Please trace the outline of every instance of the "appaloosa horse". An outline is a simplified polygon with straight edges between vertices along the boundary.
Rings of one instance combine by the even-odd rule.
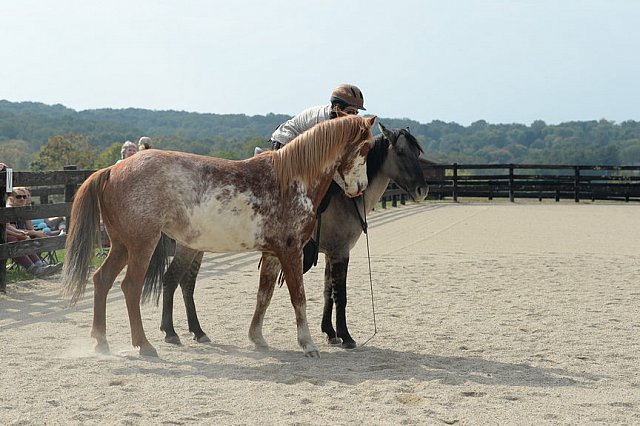
[[[311,337],[306,316],[306,300],[303,282],[301,249],[309,239],[316,220],[316,211],[333,177],[349,197],[359,195],[367,186],[366,157],[371,145],[371,128],[375,119],[350,116],[321,123],[298,137],[284,148],[241,161],[234,161],[177,152],[146,150],[116,165],[98,171],[83,183],[73,201],[63,278],[64,292],[75,303],[84,292],[95,247],[98,241],[100,215],[112,243],[107,257],[94,274],[94,311],[91,335],[96,339],[96,351],[109,352],[106,334],[106,299],[113,282],[124,266],[128,266],[121,287],[126,299],[133,347],[140,347],[140,355],[157,356],[157,352],[145,336],[139,306],[144,281],[151,258],[167,258],[163,244],[158,244],[163,233],[181,245],[197,251],[226,252],[261,251],[265,260],[260,275],[260,286],[271,278],[267,265],[281,264],[296,317],[298,343],[306,356],[319,356],[319,352]],[[259,324],[251,326],[250,337],[257,347],[267,347]],[[267,308],[259,296],[256,309]]]
[[[382,134],[377,136],[367,158],[367,171],[369,186],[363,197],[351,199],[340,192],[333,194],[328,207],[321,215],[319,250],[325,254],[324,310],[321,328],[330,344],[341,344],[346,348],[353,348],[357,346],[349,333],[346,322],[346,312],[347,297],[346,282],[349,253],[363,232],[361,219],[365,217],[362,204],[364,199],[366,211],[371,211],[392,179],[416,201],[425,200],[428,190],[420,164],[421,148],[414,136],[406,129],[388,129],[379,124]],[[201,327],[198,320],[193,296],[196,279],[204,254],[178,245],[174,258],[164,277],[163,306],[161,328],[165,333],[165,342],[180,344],[180,340],[174,328],[172,315],[174,294],[179,282],[181,288],[186,309],[189,330],[194,334],[194,339],[200,342],[211,341]],[[269,281],[261,284],[258,299],[270,299],[279,267],[275,260],[272,264],[267,264]],[[264,310],[257,308],[252,325],[261,324]],[[336,308],[336,332],[331,321],[334,303]]]

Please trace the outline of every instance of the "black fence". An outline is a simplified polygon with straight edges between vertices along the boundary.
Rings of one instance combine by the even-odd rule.
[[[508,198],[511,202],[518,198],[551,199],[558,201],[562,199],[570,199],[575,201],[592,200],[640,201],[640,166],[536,165],[512,164],[470,164],[466,165],[454,163],[450,165],[434,164],[423,166],[429,189],[429,199],[445,199],[450,198],[455,201],[462,197],[485,198],[490,200],[494,198]]]
[[[455,163],[448,165],[423,162],[423,169],[429,188],[429,199],[451,199],[455,201],[462,197],[485,198],[490,200],[494,198],[508,198],[511,202],[518,198],[559,199],[592,200],[640,201],[640,166],[587,166],[500,164],[475,164],[463,165]],[[33,198],[38,198],[41,203],[22,207],[5,207],[7,193],[3,192],[0,208],[0,293],[6,290],[6,259],[31,253],[57,250],[64,247],[66,235],[48,237],[9,243],[6,242],[6,224],[21,219],[34,219],[69,215],[73,197],[79,185],[95,171],[91,170],[76,170],[72,165],[63,171],[41,172],[13,172],[13,186],[29,186]],[[389,202],[394,207],[405,202],[407,194],[392,182],[380,200],[384,209]],[[6,172],[0,172],[0,188],[6,187]]]

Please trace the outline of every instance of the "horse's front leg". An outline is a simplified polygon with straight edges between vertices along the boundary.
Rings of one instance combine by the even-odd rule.
[[[203,258],[204,252],[198,252],[191,264],[187,273],[183,275],[180,281],[187,317],[189,330],[194,334],[194,340],[201,343],[206,343],[211,341],[201,327],[198,319],[193,295],[194,293],[196,280]]]
[[[332,297],[333,287],[331,276],[331,259],[329,255],[325,255],[324,287],[323,296],[324,303],[322,320],[321,325],[321,331],[326,334],[328,343],[333,345],[342,344],[341,340],[339,339],[333,326],[332,316],[333,314],[333,306],[334,302]]]
[[[268,345],[263,336],[262,329],[265,313],[270,303],[273,293],[278,275],[281,267],[277,257],[263,253],[261,261],[259,289],[258,289],[256,306],[249,330],[249,338],[255,345],[258,350],[268,350]]]
[[[294,308],[297,327],[298,344],[303,348],[305,357],[320,357],[319,350],[312,340],[307,318],[306,313],[306,296],[303,281],[303,268],[302,247],[298,250],[290,251],[280,254],[280,259],[284,275],[289,291],[291,302]]]
[[[176,290],[181,276],[185,273],[183,268],[185,267],[176,253],[163,278],[163,301],[162,316],[160,328],[161,331],[165,332],[165,342],[177,345],[181,345],[181,341],[174,328],[173,317],[173,307],[175,290]]]
[[[331,264],[331,273],[332,295],[336,310],[336,323],[337,337],[342,340],[342,348],[352,349],[356,347],[356,343],[349,333],[347,326],[346,316],[347,296],[347,285],[346,285],[349,257],[347,256],[337,259],[332,259]]]

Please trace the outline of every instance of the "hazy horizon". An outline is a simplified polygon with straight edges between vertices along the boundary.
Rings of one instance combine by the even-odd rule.
[[[0,98],[13,102],[38,102],[50,105],[59,104],[77,111],[106,108],[132,108],[226,114],[266,115],[270,113],[293,115],[307,107],[326,103],[332,89],[341,82],[355,83],[364,91],[366,112],[388,118],[408,118],[425,124],[437,120],[467,125],[476,121],[529,124],[538,119],[550,124],[603,119],[613,121],[640,120],[637,43],[640,38],[640,2],[620,0],[515,1],[499,0],[455,2],[400,0],[391,4],[378,0],[345,3],[332,0],[305,7],[305,3],[283,0],[265,3],[254,1],[225,2],[150,0],[102,2],[63,0],[54,3],[27,0],[5,4],[0,20],[1,51]]]

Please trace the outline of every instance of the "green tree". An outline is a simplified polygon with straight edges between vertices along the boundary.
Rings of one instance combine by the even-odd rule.
[[[0,162],[7,164],[7,166],[15,170],[28,170],[32,155],[31,149],[28,143],[22,140],[11,140],[0,144]]]
[[[104,168],[110,166],[114,164],[121,158],[121,154],[122,144],[118,142],[115,142],[112,144],[98,155],[94,163],[95,168]]]
[[[59,135],[50,136],[46,145],[42,147],[40,151],[35,157],[31,165],[31,169],[35,171],[52,170],[62,170],[65,165],[75,165],[80,169],[93,169],[96,158],[96,154],[90,146],[85,135],[70,133],[63,136]]]

